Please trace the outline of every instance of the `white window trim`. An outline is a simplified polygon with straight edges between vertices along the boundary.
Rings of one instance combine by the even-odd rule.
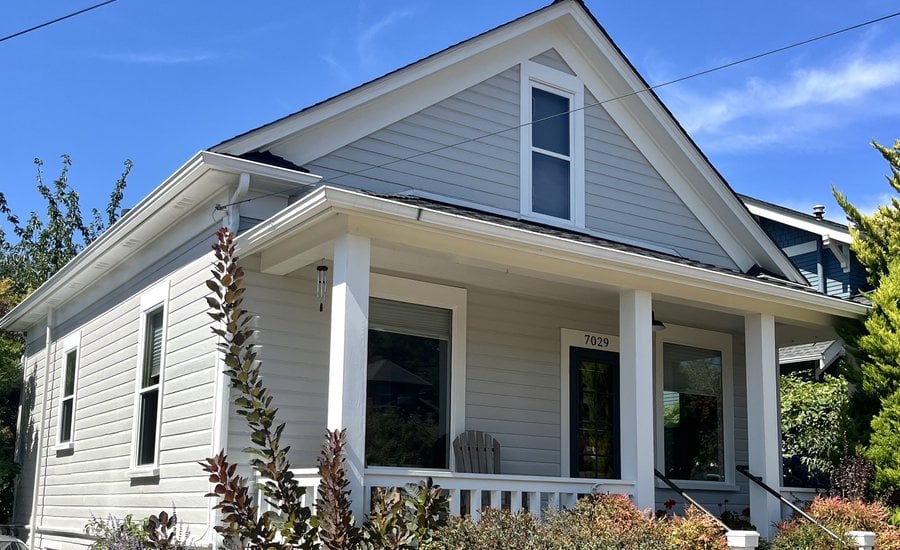
[[[78,388],[78,383],[81,359],[81,351],[80,346],[81,332],[77,331],[64,338],[62,349],[60,387],[60,393],[57,405],[57,425],[56,444],[53,451],[60,452],[74,449],[75,435],[75,428]],[[74,376],[75,377],[72,398],[72,417],[71,436],[68,442],[61,441],[62,433],[62,414],[63,404],[66,399],[65,393],[67,357],[72,351],[76,351],[76,362]]]
[[[159,476],[159,463],[162,422],[166,358],[168,319],[167,320],[170,282],[166,280],[144,292],[141,297],[137,351],[133,415],[132,445],[130,467],[126,474],[128,478],[153,477]],[[157,408],[155,454],[153,464],[138,464],[138,456],[140,429],[140,397],[143,392],[142,383],[144,349],[147,324],[147,314],[161,307],[163,311],[162,328],[162,343],[160,367],[160,379],[158,385],[158,404]]]
[[[655,386],[654,390],[655,402],[655,430],[656,466],[659,471],[665,472],[663,417],[663,351],[665,343],[670,343],[720,351],[722,356],[723,427],[725,480],[721,482],[694,480],[675,480],[680,487],[694,489],[736,491],[734,450],[735,444],[734,419],[733,352],[733,342],[730,334],[676,325],[667,323],[665,330],[656,334],[655,353]],[[658,487],[662,482],[657,482]]]
[[[571,407],[570,348],[574,347],[579,348],[595,349],[619,353],[620,349],[619,336],[603,333],[562,328],[561,333],[560,360],[560,381],[561,385],[560,412],[560,455],[561,459],[560,468],[560,475],[564,478],[571,477]]]
[[[531,61],[526,61],[521,64],[520,85],[520,174],[520,211],[524,218],[561,227],[583,228],[585,224],[584,141],[584,83],[577,77]],[[535,212],[532,208],[532,95],[531,91],[534,86],[557,94],[569,97],[570,101],[570,200],[570,219],[567,220]]]
[[[450,444],[457,435],[465,431],[466,376],[467,294],[466,289],[373,273],[370,280],[370,296],[395,301],[448,309],[452,311],[451,330],[450,401],[449,406],[448,463],[450,471],[455,471],[455,458]]]

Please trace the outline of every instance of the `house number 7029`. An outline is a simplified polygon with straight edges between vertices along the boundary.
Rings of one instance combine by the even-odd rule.
[[[589,345],[593,347],[600,348],[605,348],[609,347],[610,342],[608,337],[606,337],[588,334],[584,334],[585,341],[585,345]]]

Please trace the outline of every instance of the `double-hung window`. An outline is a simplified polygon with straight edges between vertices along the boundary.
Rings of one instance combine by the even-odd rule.
[[[164,379],[166,302],[168,293],[168,284],[164,284],[150,290],[141,300],[141,327],[138,360],[138,374],[136,391],[133,465],[138,469],[154,468],[158,464],[163,380]]]
[[[532,62],[522,64],[521,108],[522,126],[521,132],[522,154],[521,208],[523,214],[549,223],[580,226],[584,226],[584,183],[583,156],[584,146],[583,85],[577,77]]]
[[[78,370],[79,348],[79,335],[75,334],[64,340],[64,357],[62,378],[61,399],[59,408],[58,443],[60,448],[72,446],[73,440],[75,413],[76,385]]]
[[[657,406],[661,417],[658,421],[657,459],[658,467],[671,479],[695,482],[733,482],[733,434],[731,338],[726,334],[674,326],[670,326],[657,337],[657,380],[661,381],[661,387],[657,394]]]

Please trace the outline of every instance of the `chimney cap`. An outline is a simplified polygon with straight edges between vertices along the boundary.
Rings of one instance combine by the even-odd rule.
[[[824,219],[825,206],[821,204],[818,204],[813,206],[813,216],[817,219]]]

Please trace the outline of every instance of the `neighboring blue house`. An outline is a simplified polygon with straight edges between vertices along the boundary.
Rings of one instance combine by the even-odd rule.
[[[744,195],[739,196],[764,230],[785,253],[791,261],[818,291],[833,296],[852,299],[871,289],[865,269],[850,249],[852,239],[847,226],[824,218],[824,206],[819,205],[813,206],[813,214],[808,214]],[[817,378],[845,354],[842,343],[836,339],[779,348],[779,363],[783,374],[800,371],[811,371]]]
[[[849,298],[857,296],[871,288],[866,281],[866,272],[850,249],[851,237],[847,226],[824,218],[824,206],[818,205],[813,207],[813,214],[804,213],[744,195],[739,195],[764,230],[785,253],[817,291],[836,297]]]

